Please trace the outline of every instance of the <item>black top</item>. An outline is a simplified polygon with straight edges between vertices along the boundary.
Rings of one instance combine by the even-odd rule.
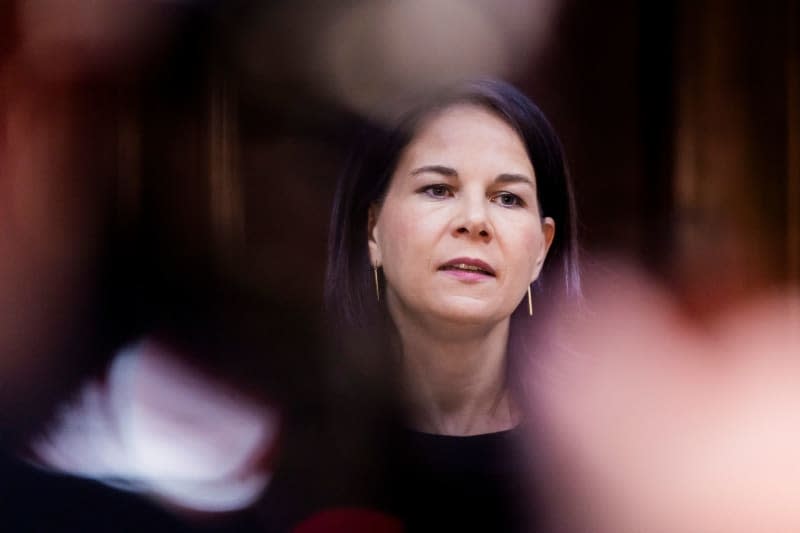
[[[357,493],[340,489],[347,484],[332,483],[326,493],[317,498],[312,494],[331,479],[314,467],[303,475],[300,470],[277,472],[261,508],[264,523],[276,531],[290,531],[299,525],[299,531],[400,531],[393,524],[402,524],[402,531],[534,531],[536,524],[530,510],[539,510],[528,487],[532,480],[528,450],[523,448],[523,429],[471,436],[448,436],[423,433],[395,428],[384,433],[384,449],[363,459],[351,472],[359,471],[368,478]],[[380,513],[386,520],[371,521],[371,513]],[[343,509],[350,514],[330,515]],[[360,457],[350,457],[358,463]]]
[[[381,503],[389,512],[402,520],[408,531],[438,530],[443,531],[527,531],[531,525],[527,510],[531,499],[526,486],[526,462],[521,455],[521,429],[471,436],[448,436],[404,431],[392,449],[386,481],[385,501]]]

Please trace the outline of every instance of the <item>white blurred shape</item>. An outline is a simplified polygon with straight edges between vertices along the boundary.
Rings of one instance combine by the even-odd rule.
[[[44,464],[72,474],[90,477],[150,493],[179,507],[203,512],[224,512],[245,508],[257,498],[269,482],[270,473],[262,462],[275,443],[279,422],[276,411],[251,401],[213,380],[204,376],[154,341],[145,341],[121,351],[112,362],[105,384],[91,383],[85,387],[78,402],[65,409],[58,424],[34,446],[35,453]]]

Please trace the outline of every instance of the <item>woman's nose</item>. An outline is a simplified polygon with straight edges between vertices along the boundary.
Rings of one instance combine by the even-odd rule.
[[[454,233],[458,236],[475,238],[487,241],[491,239],[492,235],[492,231],[488,216],[487,207],[485,204],[485,199],[483,197],[474,199],[466,198],[462,199],[459,212],[457,216]]]

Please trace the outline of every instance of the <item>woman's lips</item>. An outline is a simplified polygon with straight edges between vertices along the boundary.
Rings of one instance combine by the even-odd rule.
[[[491,279],[494,277],[483,272],[455,269],[440,269],[444,274],[462,281],[469,281],[473,282]]]
[[[448,275],[463,281],[479,281],[495,277],[495,271],[490,265],[481,260],[473,258],[456,258],[445,263],[437,269]]]

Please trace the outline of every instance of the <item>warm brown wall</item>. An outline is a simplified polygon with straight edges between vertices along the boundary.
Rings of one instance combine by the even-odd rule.
[[[797,69],[796,0],[761,3],[755,9],[752,2],[709,1],[680,3],[675,87],[678,105],[676,111],[676,169],[674,181],[678,243],[677,268],[697,283],[712,285],[711,289],[726,292],[746,291],[797,279],[797,201],[796,176],[797,138],[796,85]]]
[[[659,5],[631,0],[612,4],[565,3],[544,60],[526,75],[524,85],[542,104],[562,134],[573,171],[583,223],[583,243],[589,252],[619,251],[699,291],[723,295],[798,279],[798,132],[798,89],[797,0],[782,0],[754,6],[752,2],[712,0]]]

